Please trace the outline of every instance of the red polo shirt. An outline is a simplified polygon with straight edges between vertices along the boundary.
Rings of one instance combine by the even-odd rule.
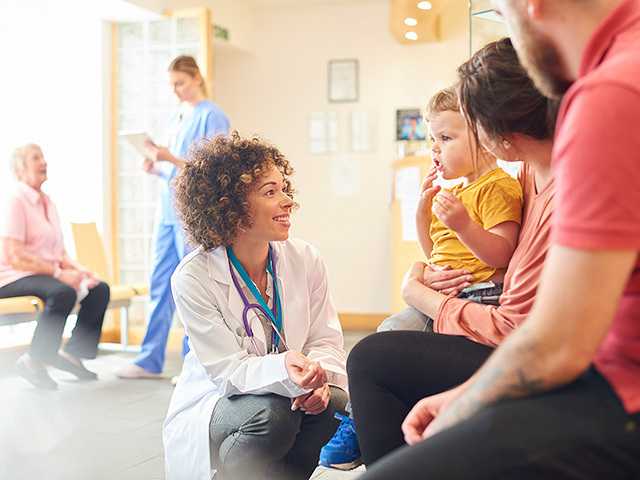
[[[552,243],[579,249],[604,250],[634,250],[640,253],[640,0],[626,0],[601,23],[590,40],[583,56],[579,77],[566,95],[560,114],[553,160],[557,189],[552,231]],[[595,366],[608,380],[630,413],[640,412],[640,256],[618,306],[612,325],[595,358]]]

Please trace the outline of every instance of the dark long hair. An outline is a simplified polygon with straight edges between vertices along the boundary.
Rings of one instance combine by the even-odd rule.
[[[546,98],[536,87],[519,61],[516,51],[509,37],[487,44],[457,69],[459,79],[458,92],[459,101],[472,131],[477,139],[477,130],[479,126],[491,139],[499,139],[514,133],[523,134],[539,140],[549,139],[553,137],[559,101]]]

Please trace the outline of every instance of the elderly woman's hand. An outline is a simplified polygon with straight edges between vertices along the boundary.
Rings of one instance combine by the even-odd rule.
[[[82,267],[79,271],[83,274],[83,279],[87,282],[86,284],[88,289],[91,289],[98,285],[101,281],[96,274]]]
[[[73,269],[62,269],[56,278],[61,282],[64,283],[74,289],[78,290],[82,281],[85,277],[83,273],[77,270]]]

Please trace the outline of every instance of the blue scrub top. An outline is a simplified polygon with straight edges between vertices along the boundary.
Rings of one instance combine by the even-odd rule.
[[[223,111],[215,104],[208,100],[203,100],[194,107],[189,117],[181,120],[175,138],[169,147],[169,149],[173,155],[184,160],[188,160],[188,152],[193,144],[204,138],[210,139],[219,134],[228,134],[229,128],[229,120]],[[172,182],[179,169],[172,164],[170,169],[165,170],[162,175],[164,180],[161,190],[161,208],[160,223],[167,225],[174,225],[179,223],[176,213]]]

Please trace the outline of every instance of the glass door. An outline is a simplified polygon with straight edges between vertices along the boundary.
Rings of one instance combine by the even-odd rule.
[[[168,145],[170,120],[177,114],[179,105],[169,85],[167,69],[172,59],[183,54],[196,58],[209,88],[212,82],[212,27],[208,9],[192,9],[172,12],[162,19],[153,21],[115,24],[113,28],[113,94],[114,100],[113,107],[111,184],[111,241],[114,281],[125,284],[148,283],[151,268],[153,227],[159,206],[160,179],[142,171],[142,156],[119,135],[126,133],[145,132],[160,145]],[[141,301],[130,308],[131,319],[135,322],[145,317],[145,302]]]

